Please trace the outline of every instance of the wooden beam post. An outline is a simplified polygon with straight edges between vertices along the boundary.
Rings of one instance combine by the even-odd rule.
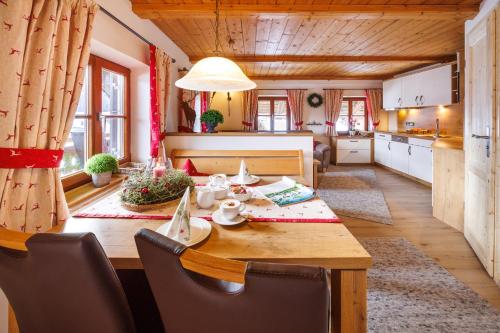
[[[384,56],[348,56],[326,55],[277,55],[273,56],[265,55],[245,55],[227,56],[225,57],[239,63],[260,63],[283,62],[288,62],[311,63],[324,62],[328,63],[335,62],[380,62],[385,63],[389,62],[424,63],[432,63],[447,62],[456,59],[456,54],[440,56],[396,56],[392,55]],[[204,58],[204,56],[190,56],[190,62],[194,63]]]
[[[361,5],[341,4],[337,5],[311,4],[304,5],[298,4],[228,4],[221,3],[220,10],[223,16],[255,16],[266,17],[299,16],[312,16],[341,17],[350,19],[385,18],[393,19],[398,18],[410,18],[444,20],[449,19],[468,18],[474,16],[479,10],[479,5],[401,5],[397,4],[375,5]],[[146,3],[142,0],[132,0],[132,8],[135,13],[142,18],[151,19],[159,18],[168,19],[177,19],[183,17],[214,17],[215,4],[196,4],[174,3],[165,4],[157,3]]]

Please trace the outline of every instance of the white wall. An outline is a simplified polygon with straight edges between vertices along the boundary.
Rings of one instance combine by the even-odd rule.
[[[146,161],[149,155],[149,56],[149,45],[127,30],[102,12],[98,12],[94,24],[93,38],[91,44],[91,53],[102,57],[131,69],[131,120],[133,124],[131,134],[131,153],[133,161]],[[167,53],[172,58],[176,59],[176,63],[171,65],[171,95],[167,115],[167,131],[177,131],[177,104],[176,100],[177,90],[174,85],[175,81],[178,77],[178,68],[190,66],[188,56],[177,46],[158,28],[151,21],[141,19],[132,12],[130,0],[97,0],[97,3],[152,43]]]
[[[345,89],[345,96],[355,97],[364,96],[364,89],[377,88],[382,88],[382,81],[376,80],[367,81],[361,80],[336,80],[328,81],[324,80],[296,81],[281,80],[277,81],[262,81],[256,81],[260,96],[286,96],[286,89],[307,89],[305,98],[312,93],[317,93],[324,96],[323,89]],[[231,93],[230,115],[228,109],[227,93],[223,92],[217,92],[212,102],[211,107],[217,109],[223,113],[225,122],[218,126],[218,130],[240,130],[241,128],[243,102],[241,93]],[[317,108],[312,108],[304,100],[304,130],[311,130],[316,134],[323,134],[325,131],[325,125],[324,104]],[[380,129],[387,129],[387,114],[384,112],[381,118],[381,122]],[[324,125],[319,126],[307,126],[306,123],[315,121]]]

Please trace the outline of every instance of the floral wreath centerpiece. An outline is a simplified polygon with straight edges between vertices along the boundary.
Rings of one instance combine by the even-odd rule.
[[[187,187],[192,191],[194,187],[194,183],[193,179],[181,170],[173,169],[167,169],[161,177],[154,177],[151,170],[131,174],[128,179],[123,182],[120,197],[121,204],[125,209],[138,212],[158,208],[169,202],[182,197]]]

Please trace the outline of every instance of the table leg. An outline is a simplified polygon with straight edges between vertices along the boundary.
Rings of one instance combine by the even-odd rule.
[[[334,270],[331,271],[331,315],[332,320],[331,327],[332,333],[362,333],[367,332],[367,270]]]

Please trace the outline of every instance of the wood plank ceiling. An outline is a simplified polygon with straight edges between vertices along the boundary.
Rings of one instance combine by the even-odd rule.
[[[464,47],[464,22],[478,12],[480,0],[253,0],[221,0],[221,37],[224,56],[236,60],[248,76],[257,79],[381,79],[424,65],[444,61],[454,57],[456,52]],[[215,47],[215,0],[131,0],[134,12],[141,17],[150,19],[187,54],[192,62],[213,54]]]

